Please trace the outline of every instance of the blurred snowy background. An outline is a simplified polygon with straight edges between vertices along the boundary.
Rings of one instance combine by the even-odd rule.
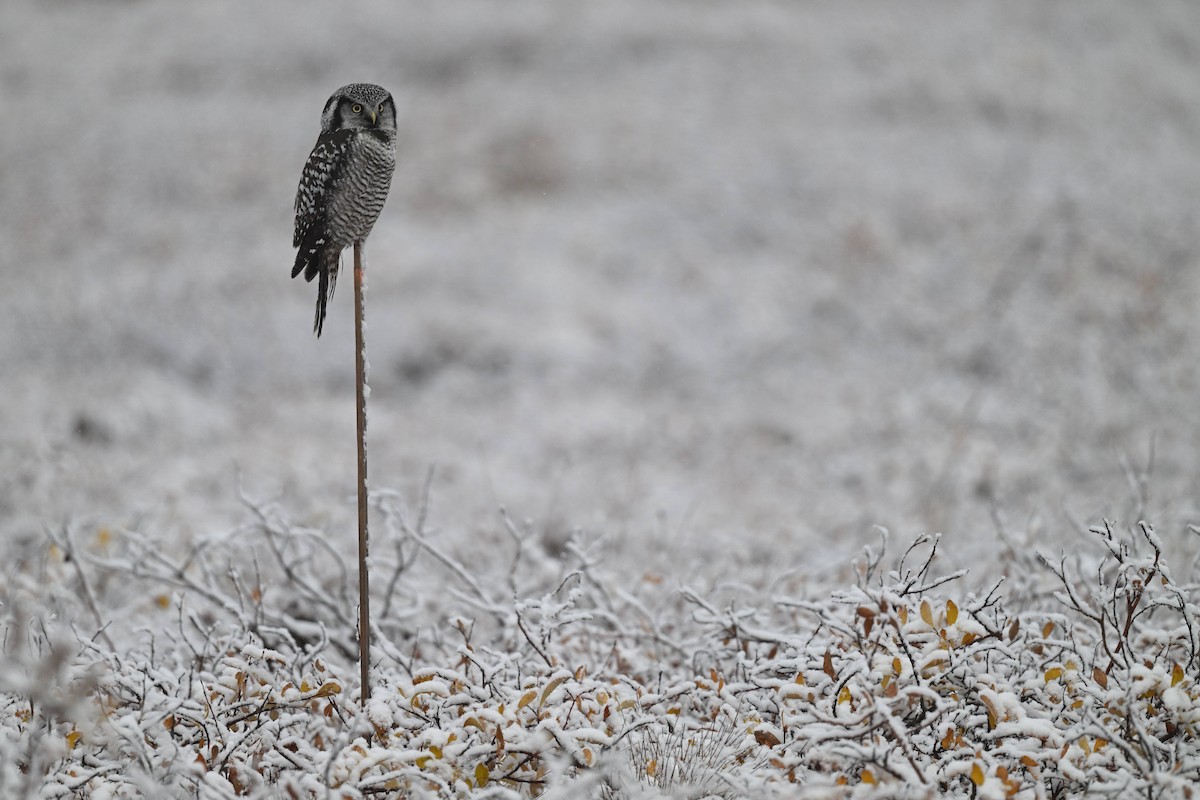
[[[237,484],[353,541],[354,423],[351,290],[345,280],[320,341],[310,333],[315,287],[290,279],[293,193],[328,94],[345,82],[376,81],[393,91],[400,114],[400,158],[391,198],[368,244],[371,482],[415,501],[434,463],[432,522],[457,550],[498,534],[497,507],[534,521],[551,545],[582,527],[644,564],[708,552],[771,568],[840,562],[884,525],[903,536],[942,530],[960,558],[995,550],[993,511],[1013,531],[1062,530],[1065,509],[1084,520],[1145,514],[1170,536],[1195,520],[1200,454],[1200,6],[1190,3],[603,2],[362,2],[338,11],[317,2],[6,2],[0,14],[0,278],[0,543],[70,520],[191,535],[243,518]],[[1145,493],[1128,487],[1154,451]]]

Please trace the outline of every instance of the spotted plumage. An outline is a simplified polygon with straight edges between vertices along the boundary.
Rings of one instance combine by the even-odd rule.
[[[314,329],[319,338],[323,328],[327,302],[333,297],[342,250],[367,238],[386,200],[395,164],[396,146],[396,114],[393,99],[385,89],[371,84],[351,84],[336,91],[329,99],[322,113],[321,132],[303,170],[295,201],[295,223],[293,244],[298,250],[292,273],[293,278],[303,272],[306,282],[319,277]]]

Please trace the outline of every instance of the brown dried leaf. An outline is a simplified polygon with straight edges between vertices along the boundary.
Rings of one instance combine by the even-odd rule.
[[[776,747],[781,743],[778,737],[769,731],[763,730],[756,730],[753,735],[758,744],[765,747]]]

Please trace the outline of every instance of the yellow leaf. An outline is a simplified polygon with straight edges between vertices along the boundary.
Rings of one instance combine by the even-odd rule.
[[[943,749],[950,750],[954,744],[955,736],[955,729],[948,729],[945,736],[943,738],[940,743]]]
[[[893,658],[892,663],[892,668],[895,675],[898,676],[902,673],[902,664],[901,660],[898,656]]]
[[[646,775],[649,777],[654,777],[656,773],[657,768],[657,764],[656,760],[652,759],[647,763],[646,768]]]
[[[838,698],[838,704],[850,702],[851,698],[851,693],[848,686],[843,686],[839,693]]]
[[[477,788],[485,787],[490,777],[490,772],[488,768],[485,764],[481,763],[476,766],[474,771],[475,775],[475,783]]]
[[[907,606],[901,606],[896,610],[902,624],[907,624],[908,612]]]
[[[985,779],[985,775],[978,762],[975,762],[972,767],[970,774],[971,781],[977,786],[982,786]]]
[[[876,785],[877,781],[871,770],[867,769],[863,769],[861,773],[861,782],[867,784],[872,785]]]
[[[986,708],[987,712],[988,729],[992,730],[996,727],[998,720],[998,715],[997,710],[992,702],[986,697],[982,697],[981,699]]]
[[[953,600],[947,600],[946,609],[946,618],[947,624],[953,625],[956,621],[958,616],[958,609]]]
[[[97,531],[96,538],[97,543],[101,548],[106,547],[110,544],[112,537],[111,531],[107,528],[103,527]]]
[[[1046,683],[1059,678],[1063,675],[1063,669],[1059,667],[1054,667],[1047,670],[1044,675],[1044,680]]]
[[[1098,737],[1095,742],[1094,747],[1094,751],[1099,751],[1108,744],[1108,740]]]
[[[932,627],[934,623],[933,622],[932,610],[927,600],[922,600],[920,608],[920,615],[922,620],[928,625]]]
[[[1171,686],[1174,687],[1183,680],[1184,674],[1182,666],[1175,662],[1172,669],[1172,673]]]
[[[532,702],[537,697],[537,693],[535,689],[531,689],[522,696],[518,702],[517,709],[519,710]]]
[[[435,745],[431,745],[429,748],[429,751],[435,759],[441,759],[443,756],[443,752],[441,748]]]
[[[1093,680],[1102,688],[1107,688],[1108,677],[1106,673],[1097,666],[1093,670]]]
[[[921,672],[924,677],[931,677],[942,666],[947,662],[941,657],[932,659],[921,668]]]
[[[1055,624],[1053,621],[1049,621],[1043,626],[1042,633],[1042,638],[1044,639],[1049,638],[1050,634],[1054,631]]]
[[[549,681],[542,693],[539,703],[539,708],[544,704],[551,693],[566,680],[568,676],[560,676]]]
[[[1033,769],[1037,767],[1037,763],[1034,759],[1027,755],[1023,755],[1020,759],[1020,763],[1024,766],[1029,769]]]
[[[341,693],[342,687],[336,682],[330,681],[323,684],[319,687],[315,697],[327,697],[336,694]]]
[[[964,646],[968,645],[977,639],[977,635],[972,632],[968,632],[963,635],[961,643]]]
[[[165,609],[170,606],[170,597],[165,594],[159,594],[154,599],[155,604],[160,608]]]
[[[69,748],[73,749],[78,743],[82,737],[82,734],[77,730],[74,729],[66,734],[66,738]]]

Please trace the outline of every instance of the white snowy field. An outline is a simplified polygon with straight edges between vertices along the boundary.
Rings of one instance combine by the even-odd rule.
[[[683,585],[813,588],[822,603],[881,525],[897,550],[922,533],[941,533],[941,571],[967,567],[972,592],[1018,562],[1001,559],[1006,547],[1078,552],[1088,525],[1152,523],[1181,585],[1194,585],[1200,436],[1200,7],[1190,2],[637,2],[360,2],[337,8],[309,1],[109,2],[7,0],[0,12],[0,553],[10,565],[47,545],[46,531],[72,530],[79,543],[142,536],[174,556],[255,522],[238,489],[348,554],[354,545],[353,313],[347,275],[319,341],[310,333],[315,286],[290,279],[293,193],[328,94],[345,82],[372,81],[391,89],[399,109],[400,157],[391,197],[368,243],[371,481],[415,517],[432,467],[426,529],[444,555],[469,565],[511,556],[502,507],[549,562],[588,542],[616,583],[652,583],[666,597]],[[453,604],[410,598],[408,629],[442,625]],[[140,623],[138,615],[112,629],[119,649]],[[1030,588],[1027,600],[1052,614],[1057,601]],[[85,615],[72,620],[86,638],[97,628]],[[104,616],[129,597],[98,598]],[[489,562],[479,580],[507,573]]]
[[[1018,529],[1036,515],[1057,528],[1064,505],[1083,518],[1122,514],[1129,499],[1120,461],[1143,464],[1154,441],[1153,502],[1160,513],[1193,516],[1200,443],[1198,208],[1200,201],[1200,15],[1191,4],[835,3],[361,3],[339,14],[309,3],[13,3],[0,24],[0,89],[8,117],[0,131],[0,262],[6,295],[0,330],[3,537],[25,536],[64,518],[206,531],[235,510],[235,464],[249,487],[340,527],[353,519],[353,354],[350,291],[342,291],[320,342],[309,331],[315,288],[288,279],[293,191],[329,92],[350,80],[373,80],[391,88],[400,106],[401,156],[391,199],[370,241],[368,309],[373,483],[413,495],[434,463],[438,522],[467,536],[502,504],[559,536],[578,526],[617,536],[635,557],[729,539],[750,559],[776,559],[778,544],[853,553],[879,523],[905,535],[932,530],[985,550],[991,546],[990,502]]]

